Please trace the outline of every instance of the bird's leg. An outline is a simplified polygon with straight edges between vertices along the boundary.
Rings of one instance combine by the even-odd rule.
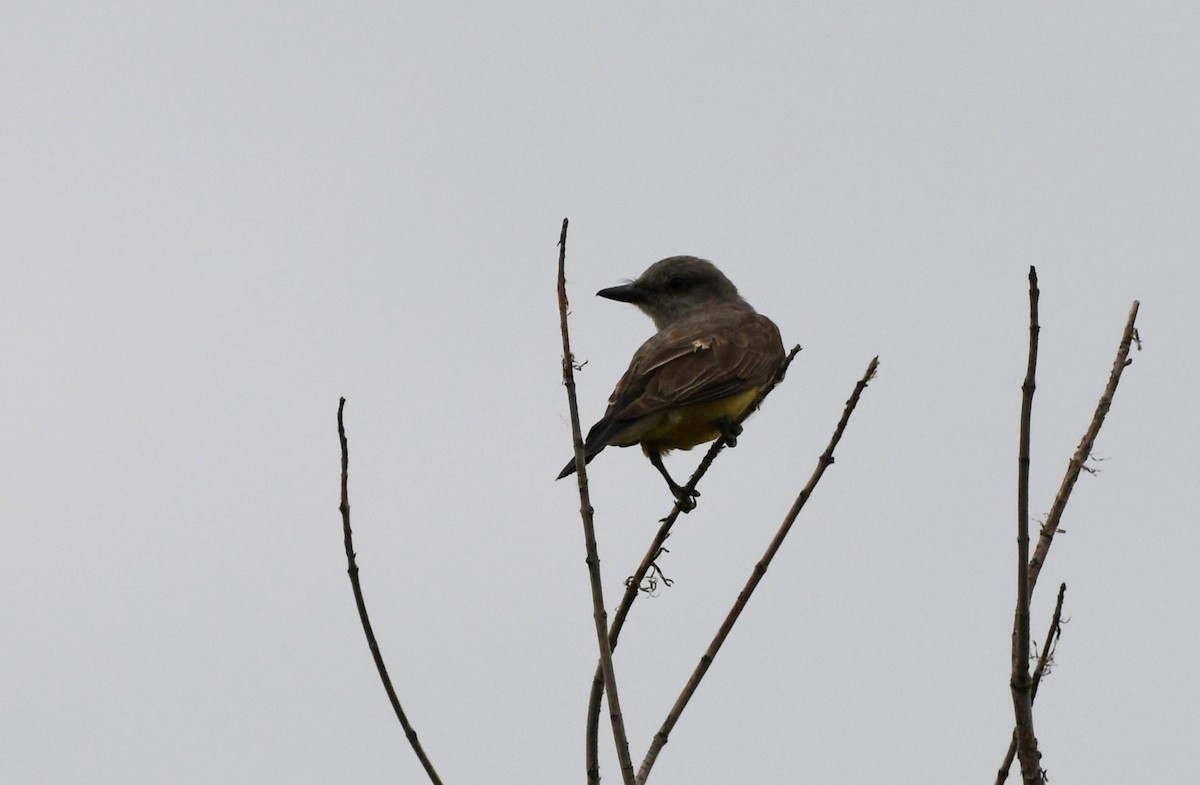
[[[652,465],[657,469],[666,481],[682,512],[687,513],[696,507],[695,498],[699,496],[699,492],[694,490],[689,494],[671,478],[662,461],[661,452],[657,446],[647,446],[645,452]]]
[[[720,417],[713,422],[721,432],[721,436],[726,446],[732,448],[736,446],[737,438],[743,431],[743,427],[731,418],[727,417]]]

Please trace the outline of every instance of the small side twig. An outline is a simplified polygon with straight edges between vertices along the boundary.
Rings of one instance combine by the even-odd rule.
[[[615,650],[623,625],[639,593],[645,576],[654,567],[672,527],[683,509],[677,501],[668,516],[663,519],[639,566],[626,582],[626,588],[609,630],[610,649]],[[588,706],[585,743],[588,784],[596,785],[600,782],[598,758],[598,721],[604,682],[602,669],[598,663],[593,677]],[[773,378],[756,397],[755,401],[734,422],[739,425],[761,406],[764,400],[784,378],[791,363],[802,348],[796,344],[789,352]],[[718,455],[726,446],[724,439],[717,439],[709,449],[684,488],[683,498],[689,498]]]
[[[1029,577],[1029,487],[1031,420],[1037,361],[1039,331],[1038,314],[1039,293],[1035,268],[1031,266],[1029,273],[1030,318],[1027,369],[1022,389],[1019,444],[1017,501],[1018,535],[1017,595],[1012,638],[1012,654],[1010,686],[1014,708],[1018,753],[1024,782],[1030,785],[1044,782],[1036,736],[1034,732],[1029,664],[1030,584]]]
[[[557,282],[562,346],[562,364],[563,382],[567,392],[576,464],[576,472],[581,504],[580,511],[585,539],[586,557],[592,596],[593,614],[604,686],[607,695],[611,722],[620,769],[625,785],[634,785],[634,773],[621,711],[611,653],[597,546],[594,533],[593,514],[587,482],[584,446],[574,382],[574,359],[570,349],[567,313],[568,307],[565,279],[565,261],[568,220],[564,217],[559,242]]]
[[[672,729],[712,663],[716,655],[767,569],[800,512],[827,468],[834,463],[834,452],[863,391],[874,377],[878,366],[878,357],[871,360],[863,377],[857,384],[846,404],[841,418],[825,451],[819,458],[815,469],[796,499],[762,557],[756,565],[731,609],[654,738],[638,773],[637,785],[644,785],[660,751],[667,742]]]
[[[1061,635],[1061,617],[1066,587],[1066,583],[1061,583],[1050,626],[1040,655],[1032,676],[1031,703],[1035,700],[1041,680],[1053,658],[1057,642]],[[999,770],[995,785],[1004,785],[1010,772],[1011,765],[1016,756],[1017,748],[1017,735],[1014,729],[1005,758]]]
[[[348,491],[348,444],[344,427],[343,412],[346,400],[343,396],[340,400],[337,414],[338,432],[341,450],[341,497],[340,510],[343,522],[345,551],[348,564],[348,572],[356,604],[367,642],[388,698],[409,742],[433,785],[443,785],[418,739],[417,733],[406,716],[390,679],[369,619],[359,578],[359,571],[353,546]]]
[[[1140,351],[1140,342],[1135,325],[1140,303],[1135,300],[1131,307],[1108,382],[1100,398],[1090,424],[1070,462],[1045,523],[1041,526],[1039,540],[1029,566],[1030,592],[1035,586],[1054,536],[1060,529],[1060,522],[1071,493],[1081,471],[1087,468],[1085,464],[1091,454],[1096,439],[1110,407],[1123,371],[1131,362],[1129,355],[1132,344],[1136,344]]]
[[[1036,666],[1033,673],[1032,682],[1031,698],[1035,701],[1041,680],[1053,660],[1056,647],[1062,631],[1062,622],[1061,618],[1066,588],[1066,583],[1061,583],[1050,625]]]

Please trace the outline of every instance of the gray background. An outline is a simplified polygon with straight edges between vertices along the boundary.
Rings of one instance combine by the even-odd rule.
[[[296,783],[421,781],[365,649],[346,577],[337,504],[336,399],[348,397],[354,519],[367,602],[408,710],[447,783],[583,781],[583,714],[595,651],[574,484],[551,480],[570,453],[553,287],[560,219],[572,218],[568,260],[582,412],[590,424],[650,323],[633,308],[591,296],[670,254],[712,258],[802,352],[788,380],[708,477],[699,509],[679,524],[664,565],[675,586],[636,606],[616,660],[636,760],[824,447],[846,397],[874,354],[882,362],[830,470],[661,756],[655,782],[991,782],[1011,732],[1008,656],[1013,597],[1017,422],[1027,334],[1026,268],[1036,263],[1042,280],[1043,341],[1035,419],[1032,510],[1044,513],[1101,392],[1132,299],[1141,299],[1143,340],[1098,445],[1100,475],[1082,477],[1034,599],[1034,637],[1041,642],[1059,580],[1068,582],[1066,634],[1035,713],[1053,782],[1188,782],[1200,766],[1197,676],[1196,348],[1200,194],[1199,5],[1184,2],[623,4],[9,3],[0,30],[1,403],[0,783]],[[609,605],[670,503],[660,480],[636,450],[609,450],[591,472]],[[700,453],[668,459],[684,477]],[[620,781],[606,741],[604,780]]]

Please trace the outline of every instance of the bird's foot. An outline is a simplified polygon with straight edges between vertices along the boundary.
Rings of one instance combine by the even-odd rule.
[[[700,491],[694,490],[688,492],[682,487],[672,483],[671,489],[672,493],[681,512],[686,514],[696,508],[696,500],[700,495]]]
[[[728,447],[732,448],[736,446],[737,442],[737,437],[743,432],[743,427],[728,417],[723,417],[716,420],[716,424],[721,433],[721,438]]]

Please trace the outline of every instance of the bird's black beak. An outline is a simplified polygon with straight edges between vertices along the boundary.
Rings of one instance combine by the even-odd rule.
[[[617,301],[629,303],[638,303],[645,300],[645,292],[634,283],[612,287],[600,290],[597,294],[598,296]]]

